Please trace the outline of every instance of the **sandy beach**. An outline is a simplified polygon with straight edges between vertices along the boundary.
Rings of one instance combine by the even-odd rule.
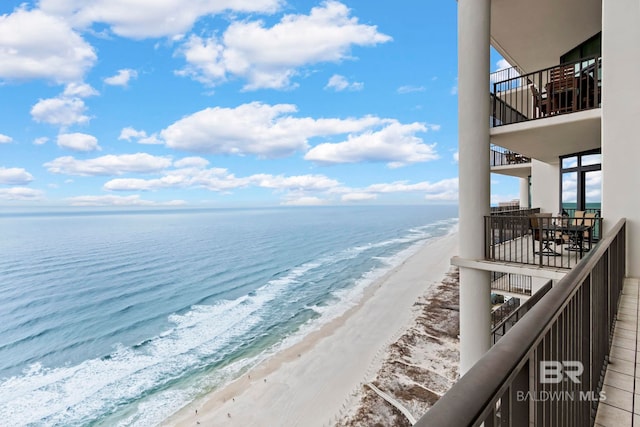
[[[362,396],[363,385],[375,379],[383,363],[389,356],[389,346],[401,337],[418,315],[415,309],[417,301],[440,283],[450,267],[449,260],[457,251],[457,233],[429,241],[403,263],[369,286],[361,301],[343,315],[307,336],[300,342],[268,359],[234,382],[187,406],[167,420],[164,426],[193,426],[198,424],[206,426],[316,426],[335,425],[355,410]]]

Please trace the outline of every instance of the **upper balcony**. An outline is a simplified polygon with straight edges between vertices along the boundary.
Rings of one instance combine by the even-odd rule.
[[[516,67],[492,73],[490,77],[492,98],[491,109],[492,113],[491,122],[492,127],[500,126],[583,111],[600,107],[602,91],[602,59],[595,56],[525,74],[521,74]]]
[[[521,178],[525,178],[531,175],[531,159],[518,153],[511,151],[499,146],[491,145],[490,150],[490,160],[491,172]]]
[[[514,68],[491,74],[491,142],[528,157],[550,163],[557,163],[559,157],[571,153],[600,148],[602,81],[602,57],[594,56],[524,74]]]
[[[562,63],[559,59],[572,49],[602,30],[602,0],[510,0],[508,1],[491,1],[491,44],[506,61],[527,73]]]

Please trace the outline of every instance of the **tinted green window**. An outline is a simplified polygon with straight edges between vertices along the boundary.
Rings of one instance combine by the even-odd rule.
[[[599,33],[594,36],[579,45],[571,50],[560,57],[560,63],[574,62],[582,58],[590,57],[595,56],[601,56],[601,33]]]

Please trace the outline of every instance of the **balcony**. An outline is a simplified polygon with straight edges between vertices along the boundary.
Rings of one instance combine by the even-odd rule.
[[[502,147],[492,144],[490,148],[490,160],[491,172],[521,178],[526,178],[531,175],[531,160],[530,158]]]
[[[625,270],[626,224],[624,219],[618,222],[581,263],[542,296],[466,374],[414,425],[419,427],[434,426],[544,426],[634,425],[632,418],[634,402],[633,381],[637,379],[638,373],[634,364],[637,332],[637,284],[623,295],[623,287]],[[622,376],[606,372],[610,369],[626,366],[629,373],[624,379],[631,384],[631,392],[615,391],[615,380]],[[631,336],[632,348],[629,359],[622,359],[624,348],[615,346],[622,336]],[[623,401],[623,407],[631,408],[632,412],[621,411],[624,418],[619,418],[614,401]],[[627,280],[625,289],[631,287]]]
[[[550,164],[557,164],[559,157],[573,153],[599,149],[601,145],[601,125],[602,111],[599,107],[602,94],[601,73],[602,60],[598,57],[591,57],[578,61],[540,70],[532,73],[522,74],[515,68],[502,71],[491,76],[490,123],[490,140],[493,145],[501,146],[515,153]]]
[[[533,219],[526,211],[521,215],[505,214],[495,214],[485,217],[485,260],[493,262],[516,264],[555,269],[572,269],[591,250],[600,239],[602,227],[602,219],[595,213],[590,213],[586,216],[537,216]]]
[[[513,152],[507,149],[495,145],[491,145],[490,150],[490,166],[502,166],[519,165],[531,163],[531,159],[518,153]]]
[[[497,127],[532,120],[554,117],[559,115],[578,112],[600,107],[602,86],[602,61],[600,57],[591,57],[525,74],[521,74],[516,68],[500,71],[491,75],[492,111],[491,123],[492,127]]]

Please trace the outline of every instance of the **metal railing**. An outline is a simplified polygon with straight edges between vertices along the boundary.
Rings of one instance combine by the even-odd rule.
[[[514,152],[502,147],[492,144],[490,148],[490,166],[501,166],[519,164],[525,164],[531,162],[530,158]]]
[[[554,426],[573,427],[593,425],[602,387],[625,270],[626,221],[622,218],[582,262],[562,279],[538,301],[523,318],[478,361],[415,425],[419,427],[435,426],[444,427],[479,426]],[[547,366],[566,366],[570,374],[564,382],[558,375],[548,375]],[[583,367],[582,372],[568,369]]]
[[[490,208],[492,216],[528,216],[533,214],[540,213],[540,208],[524,208],[509,206],[494,206]]]
[[[601,238],[601,232],[600,223],[596,223],[592,232],[593,236],[593,241],[596,242]],[[597,217],[601,217],[601,208],[586,208],[582,210],[585,214],[591,214]],[[568,215],[566,216],[574,217],[577,209],[573,208],[563,208],[562,211],[563,215]]]
[[[551,288],[553,282],[549,281],[530,298],[523,303],[518,305],[517,309],[513,310],[506,316],[501,319],[497,322],[494,322],[494,317],[492,312],[491,345],[494,345],[501,338],[534,306]]]
[[[532,277],[530,276],[512,273],[496,272],[491,272],[491,289],[495,291],[502,291],[516,294],[520,294],[530,296],[532,289]]]
[[[602,91],[602,57],[593,56],[526,74],[512,76],[498,81],[494,81],[491,87],[491,108],[492,114],[491,123],[493,127],[591,109],[600,107]]]
[[[509,262],[555,268],[571,268],[591,250],[602,227],[602,218],[589,218],[560,216],[556,217],[538,215],[529,216],[517,215],[495,215],[485,216],[485,259],[491,261]]]
[[[520,307],[520,299],[516,298],[510,298],[503,302],[501,305],[491,312],[491,325],[492,329],[499,324],[508,317]]]

